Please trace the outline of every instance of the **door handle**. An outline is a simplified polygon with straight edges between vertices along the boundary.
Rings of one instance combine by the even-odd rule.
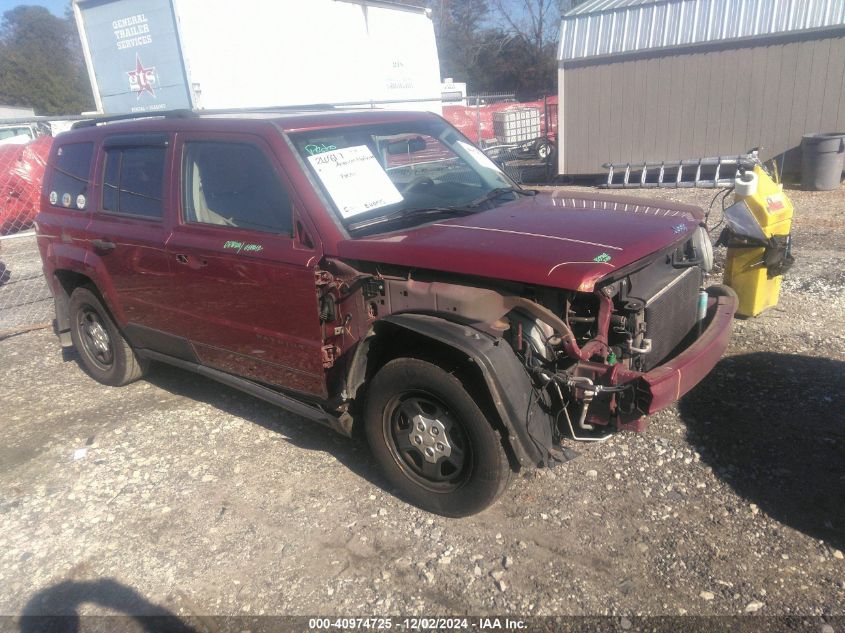
[[[116,249],[116,244],[110,241],[103,239],[92,239],[91,243],[93,247],[99,250],[106,251],[110,251]]]
[[[183,254],[176,254],[175,258],[176,258],[177,263],[188,265],[190,268],[197,269],[207,266],[208,263],[207,260],[198,258]]]

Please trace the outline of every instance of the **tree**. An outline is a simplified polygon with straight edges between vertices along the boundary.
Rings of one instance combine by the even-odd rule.
[[[559,0],[493,0],[494,11],[503,25],[506,33],[512,37],[511,52],[522,66],[522,71],[514,88],[516,92],[532,98],[555,91],[557,63],[556,55],[560,29],[563,2]]]
[[[523,100],[535,99],[545,94],[555,93],[556,80],[554,51],[550,49],[544,57],[539,57],[526,40],[519,35],[515,36],[505,31],[497,29],[491,29],[484,32],[484,43],[473,71],[473,91],[503,93],[515,93],[518,99]]]
[[[435,30],[437,34],[442,76],[466,82],[470,92],[506,92],[532,98],[556,91],[556,52],[561,12],[560,0],[431,0]]]
[[[442,77],[452,77],[459,81],[465,80],[472,84],[476,78],[474,70],[479,62],[479,56],[484,45],[482,26],[488,15],[489,9],[487,0],[435,0],[432,4],[433,18],[438,44]]]
[[[0,103],[33,107],[37,114],[51,115],[74,114],[93,108],[93,100],[81,54],[81,47],[75,27],[69,14],[63,19],[55,16],[44,7],[20,5],[4,13],[0,29]]]
[[[493,0],[495,9],[498,14],[514,35],[523,39],[527,46],[539,56],[545,53],[548,44],[556,44],[560,27],[561,9],[559,0]]]

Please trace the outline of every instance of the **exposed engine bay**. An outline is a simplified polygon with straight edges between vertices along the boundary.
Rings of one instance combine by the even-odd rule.
[[[481,280],[391,267],[326,260],[317,277],[321,321],[324,332],[324,365],[330,374],[337,363],[336,373],[345,377],[350,369],[342,363],[346,352],[372,333],[373,325],[386,316],[405,313],[426,314],[461,323],[509,345],[531,380],[536,407],[545,415],[555,444],[562,436],[582,440],[604,440],[615,429],[642,430],[644,417],[649,411],[649,394],[641,388],[639,377],[664,363],[698,336],[707,313],[708,297],[702,286],[713,264],[712,246],[705,230],[699,227],[689,238],[628,269],[619,269],[602,279],[590,293],[505,282],[487,285]],[[354,397],[354,386],[344,394],[346,398]]]
[[[659,256],[646,266],[626,274],[618,273],[597,287],[595,293],[561,293],[553,309],[560,313],[571,338],[567,341],[553,326],[518,309],[509,314],[511,326],[506,335],[528,370],[549,389],[557,405],[559,430],[581,440],[605,439],[604,426],[641,430],[647,404],[637,391],[636,374],[654,369],[696,338],[705,318],[709,298],[702,285],[713,264],[712,248],[706,233],[702,228],[688,241]]]

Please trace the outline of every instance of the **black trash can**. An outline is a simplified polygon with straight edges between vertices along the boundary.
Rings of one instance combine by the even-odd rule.
[[[839,187],[845,162],[845,133],[822,133],[804,135],[802,141],[802,187],[806,190],[832,190]]]

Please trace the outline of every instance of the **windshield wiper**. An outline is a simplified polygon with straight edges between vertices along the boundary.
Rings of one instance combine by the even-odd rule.
[[[480,197],[464,205],[425,207],[402,209],[390,214],[360,221],[349,225],[347,229],[354,231],[391,222],[411,216],[423,216],[440,214],[463,215],[468,215],[476,212],[481,205],[508,193],[527,196],[533,196],[537,194],[538,190],[522,189],[511,187],[500,187],[492,190]]]
[[[401,209],[393,213],[386,215],[359,221],[348,226],[349,230],[354,231],[382,224],[391,222],[411,216],[422,216],[442,214],[461,215],[467,215],[475,212],[467,205],[455,206],[427,207]]]
[[[493,200],[503,195],[510,193],[531,197],[537,195],[538,191],[530,189],[524,189],[512,187],[499,187],[493,189],[482,196],[465,205],[466,208],[474,209],[485,203]]]

